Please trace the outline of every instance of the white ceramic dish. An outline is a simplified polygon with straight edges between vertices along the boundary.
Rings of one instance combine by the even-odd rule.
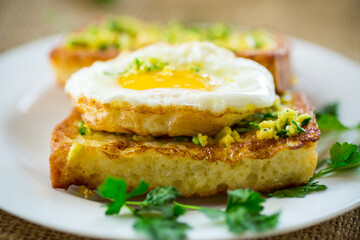
[[[70,111],[71,104],[60,88],[55,86],[52,72],[48,59],[48,52],[59,42],[60,36],[55,36],[28,44],[0,55],[0,79],[1,83],[0,94],[0,208],[15,215],[35,223],[65,232],[94,237],[135,239],[139,237],[132,229],[133,219],[128,217],[105,217],[104,210],[98,202],[83,199],[63,191],[52,189],[49,178],[48,156],[49,152],[49,136],[54,126],[65,118]],[[360,121],[360,110],[357,105],[360,101],[360,69],[359,65],[335,53],[310,43],[294,39],[293,64],[295,72],[299,79],[297,88],[306,93],[317,107],[338,99],[341,104],[341,119],[347,124],[354,124]],[[346,172],[321,179],[321,183],[326,184],[330,189],[309,195],[302,199],[269,199],[265,205],[265,213],[281,211],[280,222],[275,230],[264,233],[260,236],[278,234],[297,230],[326,220],[360,206],[360,191],[354,189],[360,189],[360,169]],[[189,211],[181,220],[190,224],[193,228],[188,235],[190,239],[229,239],[243,237],[256,237],[261,235],[251,235],[234,236],[226,230],[226,226],[213,223],[201,214]],[[198,199],[191,199],[187,201],[198,205],[223,206],[225,202],[225,196],[217,196],[212,198]],[[356,141],[357,134],[345,136],[351,141]]]

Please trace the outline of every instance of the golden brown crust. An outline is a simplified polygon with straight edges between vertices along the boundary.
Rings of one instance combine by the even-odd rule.
[[[228,109],[220,113],[215,113],[205,110],[199,110],[189,106],[160,106],[152,107],[144,105],[135,106],[125,103],[120,103],[116,101],[112,103],[101,103],[93,99],[89,99],[83,96],[79,99],[75,99],[70,96],[75,107],[82,116],[91,129],[111,132],[132,133],[143,136],[151,135],[152,136],[194,136],[200,133],[207,135],[212,136],[221,131],[226,126],[231,126],[243,118],[260,110],[256,109],[239,111]]]
[[[156,139],[150,142],[135,142],[128,136],[120,136],[116,134],[94,131],[90,137],[82,137],[78,131],[78,124],[81,119],[79,112],[73,111],[68,118],[56,126],[51,136],[51,151],[50,160],[51,178],[54,188],[66,188],[72,184],[83,185],[94,188],[103,181],[108,174],[126,178],[130,182],[129,186],[135,187],[142,178],[149,181],[152,188],[162,184],[176,185],[185,196],[199,195],[204,196],[239,187],[250,187],[256,190],[267,192],[273,189],[305,183],[313,174],[316,164],[316,156],[315,147],[320,134],[309,104],[301,94],[294,94],[294,101],[293,106],[301,113],[307,112],[313,115],[313,120],[305,127],[306,133],[295,137],[265,140],[258,140],[253,132],[242,135],[242,141],[233,144],[229,147],[224,149],[216,145],[202,147],[187,141],[175,142],[169,138]],[[83,148],[81,156],[68,162],[69,151],[73,143],[80,144]],[[196,178],[196,174],[206,177],[207,184],[200,179],[192,188],[186,179]],[[207,175],[207,172],[219,175],[217,183],[215,176]],[[164,176],[170,175],[165,180],[160,177],[162,170]],[[238,181],[236,175],[245,173]],[[101,170],[94,170],[95,166]],[[227,176],[227,172],[232,176]],[[267,174],[272,174],[270,178]]]
[[[162,154],[169,156],[173,155],[174,153],[189,157],[198,160],[205,159],[208,161],[224,161],[228,163],[239,161],[241,158],[262,159],[274,157],[280,151],[284,149],[298,149],[304,147],[309,143],[318,141],[320,137],[320,131],[316,122],[312,107],[304,95],[299,93],[292,93],[293,99],[290,107],[295,110],[299,111],[299,114],[308,113],[313,117],[310,123],[303,128],[307,133],[288,138],[281,138],[277,140],[273,139],[267,139],[261,140],[257,139],[255,134],[249,133],[243,135],[243,141],[231,145],[226,151],[217,145],[203,147],[189,143],[170,142],[175,145],[168,144],[168,140],[157,140],[155,145],[144,142],[129,141],[130,136],[115,136],[111,133],[101,132],[101,135],[105,138],[110,135],[116,139],[115,143],[108,146],[115,151],[116,147],[120,152],[128,148],[136,146],[138,151],[146,151],[146,149],[151,148]],[[72,138],[78,137],[78,122],[82,119],[80,115],[77,111],[72,111],[69,117],[61,123],[55,127],[54,133],[57,140],[64,136],[68,136]],[[230,155],[224,158],[223,154]],[[162,146],[165,142],[166,147]],[[179,145],[183,146],[180,149]]]
[[[238,57],[242,57],[251,59],[259,63],[264,66],[273,74],[275,86],[277,93],[282,93],[291,86],[290,79],[292,74],[289,57],[290,49],[290,44],[288,38],[279,34],[274,34],[276,40],[278,45],[274,50],[245,50],[235,53]],[[59,46],[50,53],[50,59],[53,67],[54,67],[57,77],[57,83],[61,86],[65,85],[66,81],[71,75],[71,74],[84,67],[90,66],[94,61],[104,61],[109,60],[115,57],[119,54],[119,50],[115,48],[111,48],[106,50],[93,50],[82,48],[71,49],[61,46]]]

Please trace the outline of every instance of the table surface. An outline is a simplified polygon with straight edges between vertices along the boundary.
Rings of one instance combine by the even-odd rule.
[[[259,0],[226,0],[222,1],[210,0],[200,0],[196,1],[184,0],[167,1],[163,0],[140,0],[136,1],[126,0],[119,1],[81,0],[77,1],[65,0],[60,1],[52,0],[34,0],[30,1],[16,0],[0,0],[0,53],[29,41],[56,33],[68,31],[84,23],[94,17],[106,14],[125,14],[153,20],[166,21],[172,19],[210,21],[218,21],[253,27],[264,27],[317,43],[334,50],[360,63],[360,1],[356,0],[342,1],[333,0],[297,1],[277,0],[273,1]],[[265,239],[360,239],[360,207],[347,213],[317,225],[285,235],[277,236]],[[0,210],[0,240],[27,239],[89,239],[52,230],[26,221]]]

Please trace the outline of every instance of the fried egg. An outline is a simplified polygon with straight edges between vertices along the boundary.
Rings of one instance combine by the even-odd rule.
[[[123,102],[135,106],[147,106],[151,107],[166,106],[189,106],[193,108],[214,113],[220,113],[228,109],[238,111],[251,108],[263,108],[271,106],[275,99],[275,93],[272,75],[266,68],[251,60],[236,57],[231,51],[207,42],[188,42],[177,45],[171,45],[164,43],[154,44],[133,52],[122,53],[115,59],[105,62],[96,62],[90,67],[82,69],[71,76],[65,87],[65,92],[73,98],[87,97],[101,103]]]

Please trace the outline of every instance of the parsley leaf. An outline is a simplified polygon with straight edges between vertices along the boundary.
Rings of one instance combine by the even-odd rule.
[[[130,198],[144,194],[148,191],[149,185],[150,184],[143,182],[145,181],[140,181],[140,183],[138,187],[133,191],[128,194],[126,198],[128,199]]]
[[[271,197],[282,198],[291,197],[302,198],[306,196],[307,194],[315,191],[319,191],[327,189],[328,188],[324,185],[319,184],[319,182],[316,182],[310,181],[306,184],[301,186],[294,187],[278,190],[268,195]]]
[[[128,198],[144,194],[148,189],[148,184],[141,181],[138,187],[132,192],[126,195],[127,185],[124,179],[116,179],[109,176],[102,185],[98,187],[98,191],[101,197],[105,198],[111,201],[108,205],[108,207],[105,214],[108,215],[118,214],[123,206],[126,205],[125,202]]]
[[[338,110],[339,104],[338,102],[334,102],[334,103],[329,104],[323,107],[322,109],[318,110],[315,111],[316,117],[318,117],[324,114],[330,114],[328,115],[338,116]]]
[[[345,126],[339,121],[338,116],[338,107],[339,105],[336,101],[335,103],[327,105],[322,109],[315,112],[317,120],[316,120],[320,130],[325,132],[328,131],[341,131],[349,129],[349,128]]]
[[[167,239],[181,240],[186,239],[186,231],[191,229],[189,225],[172,220],[162,218],[140,217],[136,221],[134,225],[134,229],[138,231],[146,234],[150,239],[157,240],[169,240]]]
[[[98,187],[98,191],[101,197],[111,200],[112,202],[108,204],[108,207],[106,211],[106,215],[118,214],[120,211],[125,202],[126,198],[126,190],[127,186],[125,181],[122,179],[117,179],[110,177],[106,179],[106,181],[102,185]]]
[[[222,217],[226,216],[225,215],[225,212],[219,209],[217,209],[201,207],[199,210],[201,212],[208,216],[208,217],[212,219],[216,219]]]
[[[186,239],[186,233],[191,227],[185,223],[178,222],[177,218],[185,213],[187,209],[197,210],[206,214],[209,218],[216,219],[221,218],[227,225],[229,230],[236,233],[240,233],[248,230],[257,232],[266,230],[275,227],[278,221],[279,212],[272,215],[261,215],[263,208],[262,204],[265,200],[260,194],[249,189],[239,189],[232,191],[228,191],[228,198],[226,210],[208,208],[190,205],[185,205],[173,201],[182,194],[174,187],[161,186],[149,192],[144,201],[139,202],[127,201],[130,198],[145,193],[148,189],[149,185],[142,181],[136,189],[128,194],[126,194],[127,184],[123,179],[117,179],[110,177],[98,188],[99,194],[103,197],[110,200],[106,213],[108,215],[119,213],[123,206],[127,207],[133,214],[136,218],[134,229],[145,234],[151,239]],[[128,205],[137,205],[140,207],[132,208]]]
[[[153,190],[148,193],[143,203],[147,205],[158,206],[163,206],[168,204],[174,201],[177,197],[181,196],[180,192],[174,187],[170,186],[160,186]]]
[[[186,231],[191,228],[187,224],[178,222],[176,218],[183,214],[187,211],[183,207],[171,204],[175,199],[181,195],[177,189],[174,187],[161,186],[148,193],[145,199],[141,204],[140,208],[135,210],[135,213],[138,218],[135,223],[134,229],[144,233],[152,239],[186,239]]]
[[[242,233],[247,230],[257,232],[261,232],[275,227],[278,222],[279,212],[269,216],[258,214],[249,214],[246,208],[240,207],[226,214],[226,222],[230,231],[237,233]]]
[[[140,183],[136,189],[128,194],[126,194],[127,186],[126,182],[122,179],[116,179],[109,176],[102,185],[98,187],[98,191],[101,197],[105,198],[111,201],[107,206],[106,215],[118,214],[121,210],[123,206],[127,207],[137,218],[133,228],[138,231],[147,234],[152,239],[186,239],[186,231],[191,228],[187,224],[178,222],[176,218],[183,214],[187,211],[179,206],[171,204],[180,194],[178,190],[174,187],[159,187],[148,193],[144,201],[140,202],[131,202],[126,200],[133,197],[144,194],[148,191],[149,184],[142,181]],[[140,205],[140,208],[136,209],[129,207],[129,205]]]
[[[228,198],[225,217],[228,228],[231,232],[241,233],[247,230],[258,232],[264,231],[275,227],[278,221],[279,213],[267,216],[260,213],[263,209],[262,203],[266,201],[260,194],[250,189],[238,189],[233,191],[228,191]]]
[[[329,162],[329,166],[326,168],[319,171],[319,172],[315,174],[313,178],[318,178],[333,172],[342,171],[346,169],[358,167],[360,167],[360,154],[357,149],[358,148],[356,144],[347,143],[347,142],[341,144],[338,142],[334,144],[330,150],[330,154],[331,158]]]
[[[228,198],[227,203],[226,212],[230,212],[232,209],[242,207],[246,208],[248,212],[252,214],[256,214],[260,213],[263,208],[264,207],[260,204],[265,201],[264,197],[263,199],[260,194],[250,189],[236,189],[238,190],[228,191]]]
[[[336,116],[327,114],[323,114],[317,118],[317,123],[321,131],[341,131],[349,129],[349,128],[343,125]]]
[[[181,195],[178,190],[174,187],[161,186],[148,193],[140,208],[136,210],[136,213],[140,215],[146,215],[161,216],[167,219],[173,219],[185,213],[185,209],[179,206],[173,205],[168,205],[171,203],[178,197]]]
[[[140,216],[155,217],[161,217],[166,219],[170,219],[172,220],[184,214],[186,211],[185,209],[179,206],[174,205],[156,206],[152,206],[142,205],[140,208],[135,210],[135,213]]]
[[[263,209],[262,203],[266,201],[260,194],[250,189],[236,189],[238,190],[228,191],[228,196],[227,205],[225,211],[219,209],[215,209],[202,207],[198,207],[186,205],[179,204],[179,205],[193,209],[200,210],[198,211],[202,212],[212,219],[217,219],[221,218],[224,219],[227,226],[230,231],[236,233],[241,233],[248,230],[256,232],[259,232],[274,228],[278,222],[279,212],[271,215],[262,215],[261,212]]]

